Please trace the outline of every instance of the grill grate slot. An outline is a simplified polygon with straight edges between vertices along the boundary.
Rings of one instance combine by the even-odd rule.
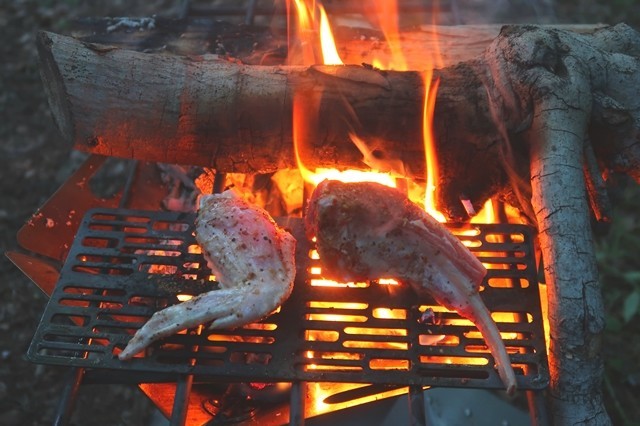
[[[194,374],[199,380],[284,381],[336,382],[498,388],[503,386],[493,366],[493,360],[477,329],[469,321],[429,300],[418,300],[408,286],[386,281],[337,285],[321,279],[321,268],[317,254],[303,237],[301,219],[287,219],[287,224],[298,240],[296,285],[290,299],[271,317],[235,330],[191,330],[163,339],[144,354],[126,363],[116,358],[134,332],[157,310],[179,301],[178,297],[215,290],[217,286],[193,236],[194,214],[106,209],[90,210],[84,218],[28,352],[29,359],[37,363],[124,370],[133,373]],[[481,290],[482,297],[497,322],[511,356],[520,389],[543,389],[549,382],[531,230],[521,225],[499,224],[451,228],[489,268]]]

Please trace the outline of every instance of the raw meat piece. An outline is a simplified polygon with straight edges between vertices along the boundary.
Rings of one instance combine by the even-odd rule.
[[[203,196],[196,223],[196,238],[210,267],[220,284],[220,289],[201,294],[189,300],[169,307],[157,312],[139,329],[118,357],[123,360],[131,358],[154,341],[182,330],[212,321],[211,328],[235,328],[264,318],[286,301],[292,291],[295,274],[295,238],[277,225],[265,210],[248,204],[230,190],[219,194]]]
[[[325,180],[315,190],[310,201],[305,221],[308,238],[315,237],[325,277],[341,281],[358,281],[381,278],[394,278],[409,284],[419,294],[427,292],[441,304],[473,322],[481,332],[496,362],[499,374],[510,394],[516,390],[516,380],[509,358],[497,327],[479,294],[478,289],[486,273],[484,266],[464,245],[443,226],[398,190],[372,182],[348,183]]]

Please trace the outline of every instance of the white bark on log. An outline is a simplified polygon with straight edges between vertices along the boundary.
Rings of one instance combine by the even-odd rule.
[[[191,58],[143,53],[81,42],[55,34],[41,33],[38,38],[45,84],[55,117],[64,135],[80,149],[101,154],[140,158],[148,160],[209,166],[221,171],[255,173],[295,166],[292,149],[291,100],[293,92],[306,91],[308,97],[322,97],[318,122],[323,124],[308,149],[309,167],[363,168],[362,155],[350,141],[349,134],[354,131],[369,144],[371,150],[394,162],[403,164],[406,176],[424,178],[424,156],[421,131],[423,86],[419,72],[385,72],[363,67],[267,67],[249,66],[212,58]],[[448,216],[459,220],[467,217],[459,197],[464,194],[479,209],[490,196],[504,193],[510,202],[523,208],[533,221],[533,215],[527,208],[530,191],[526,174],[518,180],[527,184],[517,187],[518,201],[511,196],[500,158],[501,134],[517,136],[531,122],[517,118],[530,113],[527,90],[517,94],[505,82],[508,76],[498,67],[491,70],[494,53],[488,52],[477,58],[434,71],[440,82],[436,104],[434,131],[440,167],[446,173],[439,177],[439,208]],[[634,84],[638,74],[615,70],[622,66],[634,70],[633,64],[617,64],[618,58],[607,58],[599,62],[611,69],[613,90],[600,86],[591,122],[594,151],[605,166],[640,178],[640,146],[635,142],[638,128],[632,118],[635,99],[626,99],[618,95],[627,93],[615,85],[615,78],[624,77],[627,84]],[[634,50],[636,33],[626,26],[608,29],[618,37],[604,37],[601,31],[592,36],[576,37],[573,43],[592,45],[595,52],[601,45],[616,51]],[[528,155],[520,153],[522,165],[513,169],[528,169]],[[613,143],[599,134],[616,134]]]
[[[594,57],[607,55],[574,41],[571,35],[561,32],[542,32],[533,28],[521,29],[506,31],[492,47],[499,62],[496,66],[510,77],[517,75],[518,79],[509,79],[506,83],[512,86],[512,93],[521,93],[524,88],[531,96],[525,101],[532,103],[531,124],[524,134],[530,149],[530,175],[532,191],[532,204],[536,218],[548,292],[548,311],[550,326],[550,345],[549,362],[551,377],[550,398],[553,423],[557,425],[610,425],[610,420],[604,408],[601,385],[603,370],[601,340],[604,327],[604,311],[593,244],[583,168],[583,160],[594,99],[593,92],[606,86],[606,77]],[[513,119],[529,120],[521,115]]]
[[[575,425],[579,424],[602,425],[609,423],[603,404],[601,389],[603,369],[601,341],[604,324],[604,313],[593,244],[581,157],[585,140],[589,105],[588,90],[580,94],[580,89],[588,89],[587,84],[581,88],[571,85],[569,90],[560,90],[535,101],[540,110],[536,112],[530,132],[532,201],[538,225],[540,246],[544,261],[549,304],[548,309],[551,334],[549,360],[551,376],[551,407],[555,425]],[[563,123],[571,122],[573,129],[563,128]]]

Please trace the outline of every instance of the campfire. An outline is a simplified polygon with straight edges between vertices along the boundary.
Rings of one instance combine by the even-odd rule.
[[[278,24],[268,30],[229,25],[219,30],[216,52],[145,53],[117,46],[123,27],[171,36],[170,25],[152,21],[102,21],[106,31],[78,39],[42,32],[37,41],[52,112],[63,135],[91,157],[17,235],[23,248],[39,256],[14,251],[9,257],[51,297],[27,355],[34,362],[69,366],[95,381],[108,373],[112,379],[136,383],[175,424],[201,424],[220,416],[232,422],[257,421],[261,424],[303,424],[303,419],[409,392],[413,418],[425,418],[415,399],[427,387],[504,389],[493,353],[474,323],[430,297],[420,297],[396,276],[349,282],[331,280],[315,241],[304,234],[304,217],[313,189],[324,180],[379,182],[395,188],[441,222],[487,268],[479,293],[497,327],[516,375],[517,389],[527,393],[532,422],[545,424],[547,407],[558,425],[597,417],[596,425],[608,420],[601,406],[599,338],[603,323],[589,224],[589,205],[596,219],[608,220],[608,207],[601,169],[626,173],[640,181],[640,154],[637,149],[638,100],[620,89],[633,81],[640,36],[628,27],[585,28],[425,26],[405,31],[398,28],[398,10],[388,7],[330,12],[319,2],[293,1],[276,14]],[[205,324],[167,336],[125,362],[118,358],[132,336],[157,311],[220,287],[195,237],[197,195],[221,192],[230,186],[244,201],[268,211],[296,240],[296,278],[292,294],[270,317],[232,329],[208,329]],[[110,156],[128,159],[129,175],[118,197],[104,200],[93,193],[91,183]],[[370,28],[344,27],[356,17]],[[545,284],[540,284],[539,264],[544,265]],[[610,66],[607,76],[596,68]]]

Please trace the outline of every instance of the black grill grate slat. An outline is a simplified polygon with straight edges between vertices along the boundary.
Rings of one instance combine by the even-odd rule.
[[[469,322],[439,306],[432,300],[418,300],[408,286],[371,283],[334,287],[310,285],[321,278],[319,261],[302,235],[300,218],[284,220],[298,240],[296,259],[298,271],[293,294],[278,312],[258,323],[234,330],[203,330],[200,334],[188,333],[171,336],[156,344],[145,355],[128,362],[120,362],[116,356],[137,329],[157,310],[177,302],[177,293],[194,295],[217,287],[192,235],[195,214],[107,209],[94,209],[85,215],[28,352],[29,359],[38,363],[129,371],[141,374],[194,374],[199,380],[284,381],[317,381],[465,387],[501,388],[502,384],[493,365],[493,360],[476,328]],[[509,312],[511,317],[498,323],[518,374],[518,384],[521,389],[543,389],[549,381],[531,229],[520,225],[499,224],[495,225],[473,225],[472,231],[455,225],[450,227],[489,268],[481,294],[491,312]],[[433,318],[426,324],[419,321],[427,308],[433,309]],[[471,364],[451,364],[457,360],[470,360]]]

